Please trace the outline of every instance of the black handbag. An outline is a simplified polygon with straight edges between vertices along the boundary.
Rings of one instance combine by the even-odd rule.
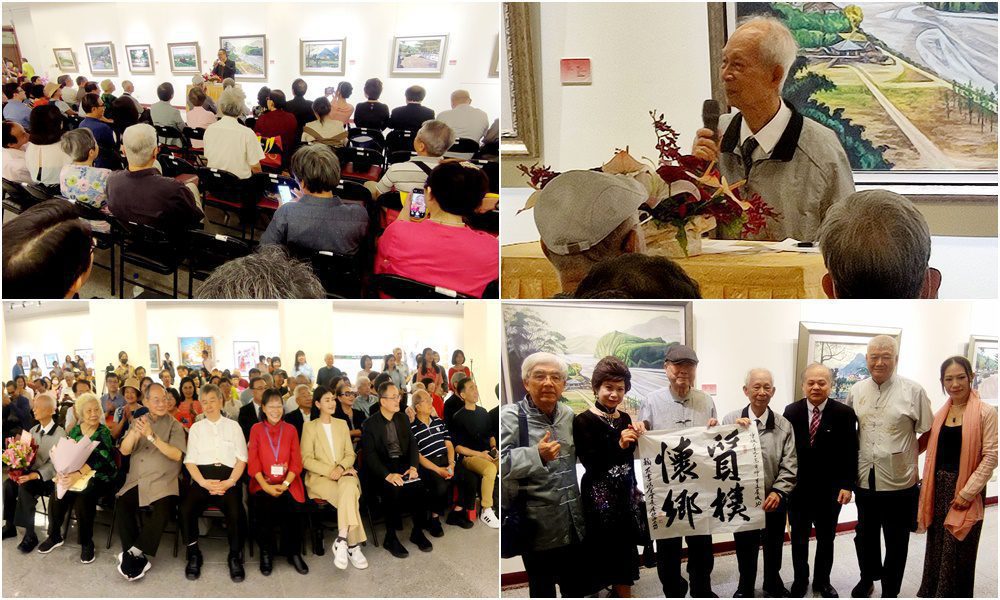
[[[529,549],[534,536],[535,524],[527,515],[527,496],[520,488],[509,506],[504,508],[501,517],[501,557],[506,558],[511,558],[522,554]],[[529,447],[527,415],[522,405],[518,402],[518,422],[519,434],[518,447]]]

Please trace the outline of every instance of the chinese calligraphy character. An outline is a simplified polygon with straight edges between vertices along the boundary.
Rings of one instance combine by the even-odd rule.
[[[693,517],[696,514],[701,514],[702,510],[696,505],[695,501],[699,493],[697,492],[689,495],[686,489],[680,492],[675,499],[673,496],[673,490],[669,491],[662,508],[667,517],[666,527],[670,527],[676,518],[683,520],[687,520],[692,529],[694,528]]]
[[[717,495],[715,500],[710,504],[715,509],[712,516],[716,518],[721,522],[732,522],[736,516],[740,516],[745,521],[751,520],[746,514],[747,507],[744,502],[743,493],[744,488],[737,483],[733,488],[724,493],[721,488],[717,488]],[[729,511],[728,518],[725,513],[727,508]]]
[[[716,467],[716,474],[714,478],[720,480],[733,479],[731,480],[740,481],[738,470],[737,459],[734,449],[739,441],[738,430],[734,430],[723,439],[721,434],[714,436],[715,444],[708,447],[709,456],[714,459]],[[717,450],[723,451],[716,454]]]
[[[669,483],[671,480],[683,482],[688,478],[697,479],[698,475],[694,471],[695,465],[691,458],[694,452],[690,448],[691,442],[688,438],[681,437],[680,443],[671,451],[666,444],[661,442],[661,451],[654,461],[661,466],[662,478],[665,483]],[[673,469],[672,473],[668,471],[668,460]]]

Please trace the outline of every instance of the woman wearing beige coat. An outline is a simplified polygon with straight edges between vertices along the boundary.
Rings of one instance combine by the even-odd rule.
[[[324,500],[337,508],[338,522],[338,535],[332,547],[335,567],[346,569],[348,562],[360,569],[367,568],[368,564],[360,549],[360,543],[367,539],[359,512],[360,485],[354,465],[356,457],[346,422],[333,416],[337,405],[333,393],[323,389],[317,403],[320,413],[320,417],[304,424],[302,432],[301,449],[303,464],[305,470],[304,483],[310,497]]]

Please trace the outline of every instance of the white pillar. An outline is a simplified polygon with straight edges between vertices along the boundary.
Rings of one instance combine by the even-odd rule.
[[[464,329],[463,349],[467,359],[467,364],[474,373],[479,391],[482,406],[488,410],[493,408],[499,402],[495,393],[496,387],[499,382],[500,322],[500,303],[485,301],[465,301],[463,307]]]

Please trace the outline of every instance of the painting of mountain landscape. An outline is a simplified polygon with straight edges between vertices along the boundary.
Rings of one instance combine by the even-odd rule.
[[[997,51],[998,27],[996,2],[826,2],[784,3],[736,2],[737,22],[757,14],[773,15],[787,24],[800,47],[799,56],[785,85],[784,94],[803,114],[837,131],[855,171],[995,171],[997,167]]]

